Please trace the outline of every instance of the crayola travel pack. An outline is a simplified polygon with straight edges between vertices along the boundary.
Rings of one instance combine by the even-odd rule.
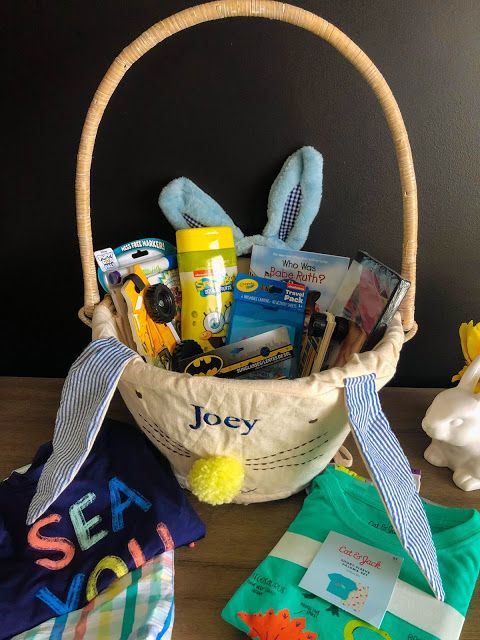
[[[237,342],[283,326],[287,328],[289,336],[294,348],[294,356],[288,377],[294,377],[296,372],[296,356],[299,351],[302,337],[307,291],[304,285],[290,282],[286,283],[239,273],[234,285],[232,310],[229,328],[228,343]]]

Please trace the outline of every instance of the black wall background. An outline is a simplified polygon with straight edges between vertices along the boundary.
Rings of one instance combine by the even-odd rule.
[[[95,249],[146,236],[175,239],[156,203],[160,188],[175,176],[187,175],[221,203],[248,235],[263,229],[269,187],[286,156],[305,143],[315,145],[325,157],[324,195],[319,215],[305,249],[350,255],[361,247],[396,268],[400,266],[401,228],[401,193],[392,144],[383,115],[370,88],[340,55],[319,39],[293,26],[256,19],[233,19],[199,26],[172,37],[152,50],[129,71],[110,102],[99,131],[93,165],[92,204]],[[76,317],[83,295],[75,226],[74,179],[76,153],[83,120],[96,87],[116,54],[151,24],[195,2],[139,0],[3,1],[1,22],[3,107],[1,192],[4,199],[2,216],[3,316],[4,321],[2,375],[62,376],[89,339],[89,331]],[[298,0],[299,4],[334,23],[362,47],[386,77],[401,108],[411,140],[418,181],[420,213],[417,314],[420,330],[415,340],[405,346],[394,385],[444,386],[463,363],[457,331],[461,320],[480,320],[479,272],[479,116],[480,4],[475,0],[402,0]]]

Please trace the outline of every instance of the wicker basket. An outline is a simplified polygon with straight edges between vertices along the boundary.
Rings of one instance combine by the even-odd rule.
[[[404,231],[401,274],[412,283],[401,307],[402,325],[398,319],[391,324],[382,342],[372,351],[354,356],[345,367],[333,369],[296,380],[266,381],[237,381],[213,378],[200,378],[163,370],[144,363],[140,357],[134,359],[126,368],[119,384],[119,389],[137,424],[169,459],[180,481],[188,487],[188,474],[193,462],[201,457],[229,454],[244,463],[245,478],[242,490],[234,499],[239,503],[281,498],[298,491],[323,469],[342,444],[349,430],[343,399],[343,382],[345,378],[369,373],[376,373],[378,389],[394,375],[402,344],[416,333],[417,327],[414,318],[417,234],[417,194],[411,150],[402,117],[397,104],[384,78],[366,54],[343,33],[320,17],[297,7],[267,0],[219,0],[187,9],[153,25],[122,51],[110,67],[95,93],[85,121],[78,154],[76,178],[76,211],[85,290],[84,305],[78,315],[86,324],[93,327],[93,338],[112,336],[122,339],[109,296],[100,303],[93,252],[90,213],[90,173],[95,137],[104,111],[113,92],[129,68],[148,50],[174,33],[207,21],[240,16],[274,19],[302,27],[328,42],[353,64],[375,92],[387,120],[395,147],[402,186]]]

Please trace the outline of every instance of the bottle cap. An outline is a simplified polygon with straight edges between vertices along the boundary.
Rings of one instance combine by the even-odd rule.
[[[192,252],[197,251],[208,251],[234,248],[234,242],[233,233],[231,227],[200,227],[196,228],[176,230],[176,241],[178,253]]]

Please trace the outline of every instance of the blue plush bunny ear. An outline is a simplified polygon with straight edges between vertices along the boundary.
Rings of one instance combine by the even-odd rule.
[[[317,150],[309,145],[298,150],[287,159],[272,186],[269,194],[267,214],[268,221],[262,233],[264,239],[262,244],[279,247],[285,244],[292,249],[298,250],[302,248],[308,236],[310,226],[317,214],[319,209],[322,195],[323,175],[323,157]]]
[[[225,211],[221,208],[219,204],[204,192],[189,179],[182,177],[172,181],[164,187],[159,196],[158,203],[165,216],[176,230],[196,227],[231,226],[236,244],[245,236]]]

